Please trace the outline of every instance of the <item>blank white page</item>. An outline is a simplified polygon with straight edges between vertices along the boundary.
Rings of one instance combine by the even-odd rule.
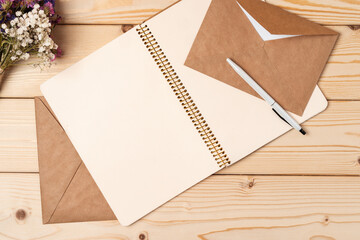
[[[274,113],[269,105],[264,101],[215,79],[205,75],[184,65],[186,59],[211,2],[211,0],[183,0],[163,13],[153,18],[146,22],[171,63],[197,105],[222,146],[233,163],[241,159],[273,140],[292,129],[288,124],[283,121]],[[327,103],[326,99],[318,87],[316,87],[302,117],[293,115],[298,122],[303,122],[321,112],[327,107]],[[305,138],[309,136],[303,136],[299,133],[299,138]]]
[[[122,225],[129,225],[196,183],[200,181],[219,169],[215,161],[176,97],[135,30],[133,29],[43,84],[41,90],[112,209]]]

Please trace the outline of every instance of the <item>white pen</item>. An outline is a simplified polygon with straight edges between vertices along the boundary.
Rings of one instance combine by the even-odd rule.
[[[259,85],[239,66],[235,63],[229,58],[227,58],[227,61],[234,70],[256,91],[272,108],[275,113],[282,119],[295,129],[297,130],[304,135],[307,133],[302,129],[302,128],[280,105]]]

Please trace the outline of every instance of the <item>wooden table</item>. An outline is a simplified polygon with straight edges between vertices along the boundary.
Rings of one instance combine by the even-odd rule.
[[[130,26],[120,24],[137,24],[174,2],[174,0],[57,0],[58,8],[64,18],[63,24],[57,27],[55,37],[65,54],[50,71],[41,72],[29,66],[16,66],[9,72],[0,94],[0,239],[153,239],[157,240],[222,239],[240,240],[264,239],[319,240],[360,239],[360,50],[360,0],[267,0],[271,2],[342,33],[320,81],[320,86],[330,103],[326,111],[304,124],[310,134],[305,137],[299,137],[297,132],[292,131],[233,166],[214,175],[177,197],[130,227],[121,227],[116,221],[47,225],[42,226],[33,97],[41,94],[39,88],[40,84],[121,34]]]

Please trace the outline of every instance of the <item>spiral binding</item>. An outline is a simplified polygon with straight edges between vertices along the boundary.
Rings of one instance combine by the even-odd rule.
[[[224,167],[230,165],[231,163],[225,152],[216,138],[188,92],[169,61],[164,53],[147,25],[139,25],[139,28],[136,29],[142,40],[157,64],[171,88],[179,100],[184,109],[208,148],[215,159],[219,167]]]

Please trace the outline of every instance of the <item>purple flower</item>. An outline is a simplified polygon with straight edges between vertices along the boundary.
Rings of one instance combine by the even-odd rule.
[[[45,13],[50,15],[51,16],[55,14],[54,5],[50,2],[46,2],[44,5],[43,10],[44,8]]]
[[[15,1],[13,0],[0,0],[0,9],[3,10],[7,10],[11,7],[13,2]]]
[[[61,57],[63,54],[63,52],[61,48],[59,47],[57,48],[56,57]]]
[[[13,14],[11,14],[11,11],[7,13],[6,16],[6,20],[7,22],[13,20],[16,16]]]
[[[55,0],[44,0],[45,5],[47,3],[51,3],[53,7],[54,5],[55,7]]]
[[[40,0],[20,0],[21,4],[21,5],[25,5],[27,8],[31,8],[34,7],[35,4],[40,2]]]
[[[55,14],[53,16],[52,15],[50,19],[51,21],[51,22],[54,26],[58,24],[62,19],[63,18],[59,15]]]

